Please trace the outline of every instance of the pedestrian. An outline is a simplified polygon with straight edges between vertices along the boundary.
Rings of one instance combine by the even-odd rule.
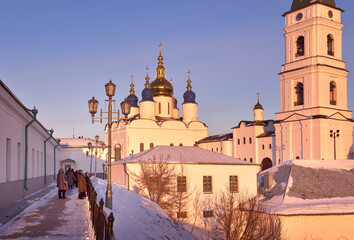
[[[74,175],[75,177],[74,182],[74,186],[77,187],[78,187],[78,179],[77,175],[78,171],[76,171],[78,170],[74,171]],[[75,179],[76,179],[76,180],[75,181]]]
[[[57,175],[57,181],[58,193],[59,199],[64,198],[65,200],[66,196],[65,198],[65,193],[67,189],[65,178],[64,172],[63,168],[60,168]]]
[[[77,180],[74,174],[73,170],[69,169],[71,170],[69,172],[68,170],[67,177],[68,188],[71,189],[72,189],[73,185],[74,185],[74,181],[76,181]]]
[[[84,199],[86,197],[87,185],[85,176],[83,174],[83,170],[79,169],[81,170],[78,170],[77,174],[78,188],[79,193],[78,198],[80,199]]]

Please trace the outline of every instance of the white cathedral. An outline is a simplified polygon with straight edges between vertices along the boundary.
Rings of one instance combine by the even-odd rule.
[[[177,107],[177,101],[174,95],[172,82],[166,80],[165,69],[161,52],[161,43],[160,46],[160,54],[158,57],[158,64],[156,70],[156,79],[150,83],[150,79],[147,72],[145,87],[142,92],[142,100],[138,103],[138,98],[135,94],[133,80],[131,85],[130,94],[127,99],[131,105],[131,109],[127,120],[120,120],[112,124],[112,145],[115,149],[115,159],[117,160],[159,145],[168,146],[194,146],[197,140],[207,137],[207,126],[198,120],[198,106],[196,102],[196,95],[192,90],[190,75],[188,71],[188,77],[186,91],[183,96],[184,100],[182,104],[182,118],[179,117],[179,110]],[[107,141],[108,133],[106,128],[105,136]]]
[[[120,121],[113,124],[113,143],[116,147],[121,148],[122,157],[142,151],[157,145],[192,146],[196,144],[200,147],[254,163],[261,164],[262,170],[292,159],[324,160],[331,159],[353,159],[353,124],[352,113],[347,107],[347,76],[348,72],[342,59],[342,29],[341,16],[342,10],[336,6],[334,0],[311,1],[307,0],[294,0],[290,11],[283,14],[285,21],[285,62],[279,75],[280,79],[280,110],[276,115],[276,120],[263,120],[263,106],[258,101],[253,110],[253,121],[242,121],[232,129],[232,133],[212,136],[207,136],[207,126],[198,120],[198,112],[195,100],[196,95],[192,90],[189,77],[182,107],[182,118],[179,119],[179,111],[174,97],[172,84],[166,80],[161,49],[158,61],[156,78],[150,85],[148,75],[139,108],[133,84],[128,99],[132,106],[128,121]]]

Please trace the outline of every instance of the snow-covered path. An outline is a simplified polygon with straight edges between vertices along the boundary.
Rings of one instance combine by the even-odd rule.
[[[38,201],[34,203],[11,221],[0,228],[0,239],[94,239],[94,233],[90,219],[89,204],[87,199],[81,200],[77,199],[77,188],[67,191],[67,199],[58,199],[57,190],[56,188]]]

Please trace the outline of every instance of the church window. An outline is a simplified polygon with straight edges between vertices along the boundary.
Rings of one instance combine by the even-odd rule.
[[[170,103],[168,103],[168,114],[170,114]]]
[[[296,56],[297,57],[304,56],[304,50],[305,52],[304,45],[304,38],[305,37],[301,36],[297,39],[296,44],[297,49]]]
[[[154,146],[154,144],[152,143],[150,143],[150,148],[153,148]]]
[[[159,102],[159,114],[161,114],[161,102]]]
[[[213,148],[211,148],[212,153],[213,152]]]
[[[180,211],[182,212],[177,212],[177,217],[178,219],[183,218],[187,218],[187,211]]]
[[[269,144],[269,149],[272,149],[272,144]]]
[[[247,161],[246,157],[245,159],[244,157],[244,161]]]
[[[170,146],[174,146],[174,144],[172,143],[170,143]]]
[[[296,100],[294,103],[295,106],[302,105],[303,105],[304,99],[303,88],[303,84],[299,82],[298,82],[295,88]]]
[[[212,193],[212,176],[203,176],[203,193]]]
[[[238,176],[229,176],[230,192],[233,193],[237,193],[238,191]]]
[[[187,192],[186,183],[187,183],[186,180],[186,176],[177,176],[177,192]]]
[[[216,148],[216,152],[218,152],[218,148]]]
[[[213,211],[211,210],[207,210],[209,211],[203,211],[203,217],[206,218],[213,217]]]
[[[140,152],[144,151],[144,143],[140,143]]]
[[[334,56],[334,40],[332,35],[330,33],[327,37],[327,54],[331,56]]]
[[[264,151],[265,147],[264,144],[262,144],[262,148]]]
[[[240,145],[240,139],[238,139],[238,145]]]
[[[336,97],[337,93],[336,84],[334,81],[331,81],[330,84],[330,105],[336,105],[336,99],[337,95]]]
[[[249,144],[252,144],[252,138],[250,136],[249,140]]]
[[[179,146],[183,146],[183,143],[180,143]]]
[[[243,144],[246,144],[246,138],[244,136],[243,140]]]
[[[253,158],[250,158],[250,162],[253,163]]]
[[[296,159],[300,159],[299,155],[298,157],[297,155]]]

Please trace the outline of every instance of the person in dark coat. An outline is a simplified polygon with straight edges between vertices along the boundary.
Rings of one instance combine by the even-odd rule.
[[[69,189],[73,189],[72,188],[74,184],[74,181],[78,181],[77,180],[74,174],[73,170],[69,170],[71,171],[68,171],[66,179],[67,179],[68,187]]]
[[[80,199],[84,199],[86,197],[87,187],[86,179],[84,175],[83,174],[83,170],[80,169],[77,174],[78,188],[79,193],[78,198]]]
[[[77,181],[78,177],[77,176],[78,172],[77,169],[74,173],[75,178],[74,181],[74,186],[77,187],[78,187],[78,179]],[[75,179],[76,179],[76,180],[75,181]]]
[[[66,189],[67,190],[65,178],[64,172],[63,168],[60,168],[57,175],[57,181],[58,193],[59,199],[63,198],[67,198],[65,196]]]

